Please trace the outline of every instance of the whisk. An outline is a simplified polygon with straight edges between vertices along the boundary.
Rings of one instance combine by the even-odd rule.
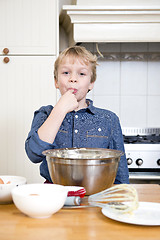
[[[88,205],[93,206],[104,208],[109,208],[115,211],[118,211],[124,213],[128,213],[133,211],[137,209],[138,207],[138,195],[136,189],[132,186],[128,184],[117,184],[112,187],[98,193],[90,195],[90,196],[82,198],[78,197],[74,198],[74,205],[79,205],[84,206]]]
[[[102,208],[107,207],[111,208],[114,210],[119,211],[125,213],[131,212],[137,209],[138,207],[138,195],[136,189],[132,186],[128,184],[119,184],[100,192],[89,196],[87,201],[89,205],[100,207]]]

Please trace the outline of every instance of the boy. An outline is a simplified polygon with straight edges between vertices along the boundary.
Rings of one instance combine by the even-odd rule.
[[[25,143],[26,152],[31,161],[35,163],[42,162],[40,166],[40,174],[45,178],[47,182],[52,182],[50,177],[46,160],[42,153],[44,150],[58,148],[79,148],[83,147],[88,148],[107,148],[120,150],[124,152],[123,138],[118,117],[113,112],[106,110],[94,107],[92,101],[86,98],[87,92],[93,89],[94,83],[96,79],[96,69],[97,61],[96,56],[93,55],[83,47],[77,46],[69,47],[61,53],[57,59],[54,66],[54,73],[55,87],[61,92],[61,97],[53,109],[51,105],[39,108],[41,109],[35,112],[31,128],[31,130]],[[116,183],[129,183],[127,162],[124,154],[121,158],[115,182]]]

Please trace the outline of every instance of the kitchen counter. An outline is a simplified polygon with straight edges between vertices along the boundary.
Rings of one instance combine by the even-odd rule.
[[[26,216],[17,209],[14,204],[7,205],[0,205],[0,240],[39,240],[43,239],[62,240],[106,240],[110,239],[115,240],[128,240],[132,239],[137,240],[160,240],[160,226],[153,226],[153,227],[133,225],[127,224],[112,220],[106,217],[101,213],[101,209],[96,207],[92,207],[71,209],[62,209],[58,212],[47,219],[33,219]],[[138,184],[133,186],[137,189],[140,201],[151,202],[160,202],[160,185],[154,184]]]

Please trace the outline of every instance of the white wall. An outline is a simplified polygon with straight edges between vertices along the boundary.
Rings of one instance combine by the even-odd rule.
[[[99,65],[97,68],[97,78],[94,89],[90,92],[88,96],[94,100],[94,104],[98,107],[105,108],[115,112],[120,118],[121,123],[122,127],[160,127],[160,57],[159,59],[155,60],[127,60],[123,61],[119,60],[111,60],[111,61],[101,58],[99,60]],[[115,57],[119,53],[127,53],[128,52],[137,54],[138,53],[141,57],[140,53],[146,53],[151,54],[152,58],[158,51],[160,56],[160,47],[160,43],[133,43],[111,44],[99,44],[99,51],[107,53],[115,53]],[[94,52],[96,52],[95,44],[82,44],[88,49]]]

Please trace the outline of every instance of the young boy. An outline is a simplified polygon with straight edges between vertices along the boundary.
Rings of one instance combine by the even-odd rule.
[[[86,98],[88,91],[92,90],[96,79],[96,72],[97,58],[83,47],[77,46],[73,46],[63,51],[56,60],[54,68],[54,73],[55,87],[61,92],[61,98],[54,107],[50,105],[41,107],[39,110],[34,113],[34,118],[32,123],[31,130],[25,143],[26,152],[31,161],[35,163],[42,162],[40,166],[40,174],[45,178],[47,182],[52,182],[49,173],[45,156],[41,153],[45,150],[57,148],[79,148],[83,147],[88,148],[106,148],[120,150],[124,152],[123,136],[122,135],[121,128],[118,117],[113,112],[106,110],[94,107],[92,101]],[[121,157],[115,183],[129,183],[128,170],[126,158],[125,155]]]

